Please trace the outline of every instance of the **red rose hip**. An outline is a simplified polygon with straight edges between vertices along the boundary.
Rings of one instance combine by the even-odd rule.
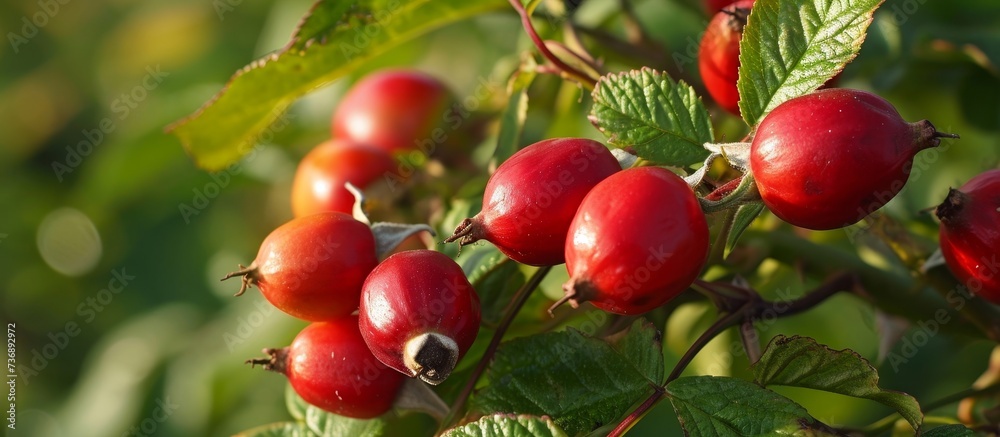
[[[958,138],[957,135],[939,133],[928,120],[911,123],[905,122],[889,102],[871,93],[848,89],[825,89],[786,101],[770,112],[758,126],[751,147],[750,166],[759,192],[766,206],[781,219],[796,226],[817,230],[840,228],[857,222],[889,201],[901,190],[907,180],[914,156],[922,150],[938,146],[942,137]]]
[[[297,169],[292,187],[291,203],[294,216],[301,217],[319,212],[336,211],[352,214],[355,197],[345,187],[345,183],[349,182],[361,189],[387,175],[397,173],[397,163],[389,154],[381,150],[347,140],[335,139],[319,144],[303,158]]]
[[[935,211],[941,222],[939,233],[941,249],[948,266],[958,279],[969,289],[982,297],[1000,305],[1000,265],[998,261],[1000,249],[1000,168],[983,173],[973,178],[960,188],[950,190],[946,199]]]
[[[388,70],[374,73],[362,79],[353,86],[342,99],[332,118],[332,133],[334,138],[343,138],[374,146],[392,154],[416,149],[421,142],[437,140],[433,132],[448,119],[454,99],[443,83],[432,76],[413,70]]]
[[[724,6],[713,17],[707,27],[700,43],[698,57],[699,71],[706,88],[714,100],[725,110],[736,115],[741,114],[738,105],[739,95],[737,87],[740,40],[754,1],[750,0],[741,0]]]
[[[362,284],[377,263],[374,237],[369,227],[345,214],[337,212],[325,212],[295,219],[277,228],[265,238],[254,261],[247,267],[227,275],[223,280],[242,275],[242,285],[237,295],[241,295],[248,286],[257,286],[266,299],[279,309],[298,318],[311,321],[324,321],[348,315],[358,308]]]
[[[553,308],[567,301],[574,307],[587,300],[604,311],[626,315],[642,314],[662,305],[686,289],[699,275],[706,262],[709,248],[709,233],[707,223],[694,192],[681,178],[667,170],[655,167],[640,167],[623,171],[606,179],[595,187],[585,198],[571,225],[565,247],[566,265],[571,278],[563,287],[566,294]]]
[[[252,364],[262,364],[265,369],[285,374],[295,392],[307,402],[329,412],[344,416],[364,419],[376,417],[385,413],[391,408],[405,380],[399,373],[382,365],[371,353],[360,334],[357,316],[346,316],[334,321],[313,323],[302,330],[288,348],[264,350],[270,357],[247,361]]]
[[[418,377],[425,382],[436,385],[445,380],[474,341],[479,329],[480,309],[478,296],[460,267],[446,255],[431,250],[412,250],[391,255],[370,274],[364,285],[359,313],[361,333],[372,352],[382,363],[411,377]]]
[[[541,141],[520,150],[499,166],[488,182],[484,194],[482,212],[462,222],[447,242],[459,241],[462,246],[481,240],[489,241],[510,258],[524,264],[540,266],[560,264],[564,262],[564,249],[567,231],[575,213],[586,194],[598,183],[621,169],[620,164],[604,145],[593,140],[578,138],[561,138]]]

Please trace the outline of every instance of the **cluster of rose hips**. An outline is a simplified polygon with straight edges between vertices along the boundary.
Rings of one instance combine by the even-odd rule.
[[[369,95],[356,97],[374,78],[362,82],[348,93],[334,117],[334,140],[318,147],[303,160],[296,177],[293,198],[297,218],[269,234],[252,265],[228,276],[243,276],[244,287],[255,284],[273,305],[292,315],[312,322],[288,348],[268,350],[270,358],[251,361],[286,374],[297,393],[308,402],[335,413],[353,417],[374,417],[390,409],[407,375],[435,385],[447,378],[475,339],[480,321],[478,296],[461,269],[451,258],[431,250],[400,251],[379,263],[372,228],[347,214],[355,202],[343,186],[346,181],[361,186],[391,171],[392,154],[406,149],[435,123],[426,114],[440,114],[447,106],[447,91],[438,84],[436,90],[413,91],[379,74],[380,87],[394,86],[394,93],[424,93],[425,107],[392,108]],[[583,138],[555,138],[528,145],[500,165],[486,184],[481,212],[463,221],[445,242],[489,241],[513,261],[534,266],[565,264],[571,278],[563,285],[565,296],[554,304],[588,302],[605,311],[626,315],[642,314],[661,306],[689,287],[703,271],[710,251],[709,226],[696,187],[670,170],[650,165],[624,168],[604,144]],[[908,124],[889,102],[864,90],[824,89],[786,101],[771,111],[755,129],[745,170],[757,186],[752,194],[785,222],[808,229],[833,229],[854,224],[892,199],[905,185],[915,154],[955,135],[938,132],[928,120]],[[945,260],[960,280],[981,282],[980,294],[1000,304],[1000,272],[991,271],[1000,242],[1000,169],[976,177],[959,190],[953,190],[937,212],[942,221],[941,244]],[[363,166],[345,157],[364,147],[364,155],[386,163],[375,176],[352,173]],[[722,13],[726,19],[748,15],[731,10]],[[392,120],[400,125],[382,126],[378,120]],[[381,110],[391,115],[370,116]]]
[[[545,140],[525,147],[499,166],[486,185],[481,213],[462,222],[446,242],[457,241],[463,245],[486,239],[513,260],[527,265],[544,266],[566,263],[571,279],[564,285],[565,295],[556,305],[568,301],[573,307],[586,300],[606,311],[621,314],[641,314],[662,305],[688,287],[702,270],[708,254],[708,226],[695,194],[682,178],[661,167],[639,167],[622,170],[618,160],[603,144],[582,137]]]
[[[397,165],[393,155],[413,149],[412,144],[428,135],[452,100],[447,88],[434,78],[412,71],[386,71],[366,77],[349,91],[333,116],[333,139],[316,147],[301,161],[293,184],[292,205],[295,218],[271,232],[264,240],[253,263],[223,278],[242,276],[241,295],[248,286],[256,286],[273,306],[291,315],[312,323],[300,332],[289,347],[264,350],[270,357],[249,361],[286,375],[295,391],[308,403],[337,414],[360,419],[380,416],[393,406],[408,375],[434,385],[445,380],[476,338],[480,322],[479,298],[460,267],[446,255],[430,250],[411,250],[395,253],[380,262],[377,237],[370,225],[352,217],[356,197],[345,186],[346,182],[362,188],[396,171]]]
[[[772,212],[787,222],[810,229],[833,229],[856,223],[889,201],[902,189],[912,168],[913,157],[918,151],[937,146],[941,137],[958,137],[937,132],[930,122],[905,123],[892,105],[877,96],[859,91],[834,90],[801,97],[778,107],[758,126],[752,145],[750,168],[763,201]],[[1000,269],[996,260],[1000,245],[1000,170],[992,170],[975,177],[960,189],[951,191],[944,203],[937,208],[937,215],[941,221],[940,244],[946,263],[959,280],[988,300],[1000,304]],[[737,81],[739,65],[739,44],[755,0],[708,0],[705,5],[713,15],[699,46],[699,69],[706,88],[719,107],[739,116]],[[835,75],[825,86],[837,81]]]

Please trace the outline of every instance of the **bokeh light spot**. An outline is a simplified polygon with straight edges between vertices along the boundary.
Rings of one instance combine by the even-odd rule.
[[[50,267],[58,272],[68,276],[80,276],[92,270],[98,262],[102,254],[102,241],[94,223],[84,214],[76,209],[68,208],[60,208],[49,213],[39,225],[37,233],[37,243],[38,249],[43,259]]]

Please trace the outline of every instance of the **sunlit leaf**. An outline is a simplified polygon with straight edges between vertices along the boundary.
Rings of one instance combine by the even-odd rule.
[[[781,103],[817,89],[840,71],[849,62],[857,56],[874,12],[884,0],[759,0],[753,6],[740,43],[740,64],[737,85],[740,97],[739,104],[743,119],[751,126],[756,126],[765,115]]]
[[[443,25],[506,5],[504,0],[356,0],[352,2],[322,2],[314,7],[290,46],[255,61],[235,74],[223,90],[196,112],[168,128],[178,137],[199,166],[211,170],[223,168],[251,150],[259,139],[273,133],[269,129],[291,103],[299,97],[344,75],[386,50]]]
[[[923,421],[923,415],[919,405],[913,397],[904,393],[881,389],[878,385],[878,375],[876,370],[870,363],[855,352],[849,350],[835,351],[807,337],[787,337],[779,335],[772,340],[759,361],[753,364],[752,368],[756,381],[763,385],[781,385],[808,388],[873,400],[895,409],[907,420],[914,429],[918,429]]]

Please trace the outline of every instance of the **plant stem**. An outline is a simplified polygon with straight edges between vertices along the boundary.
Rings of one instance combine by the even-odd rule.
[[[516,293],[507,312],[501,321],[480,361],[473,373],[469,378],[459,395],[450,408],[450,413],[441,423],[441,431],[451,424],[463,408],[474,388],[476,383],[485,371],[492,359],[507,330],[532,293],[539,285],[552,268],[552,266],[545,266],[538,269]]]
[[[823,276],[845,271],[850,271],[857,275],[866,292],[864,297],[886,312],[904,317],[910,320],[932,320],[939,309],[948,309],[952,320],[941,328],[952,332],[975,336],[992,338],[974,325],[958,315],[948,303],[933,292],[915,281],[909,276],[876,268],[868,264],[849,251],[827,244],[818,244],[782,230],[759,231],[747,230],[744,235],[744,241],[755,240],[765,248],[768,256],[786,265],[803,265],[809,274]]]
[[[748,310],[754,306],[751,302],[747,302],[743,307],[738,310],[723,316],[714,323],[696,340],[679,360],[663,384],[664,387],[671,382],[677,379],[699,352],[714,338],[729,328],[737,325],[742,322],[747,315]]]
[[[781,312],[778,304],[771,303],[771,310],[778,312],[783,316],[788,316],[800,313],[812,308],[838,292],[856,288],[860,283],[857,276],[852,273],[844,273],[834,277],[802,297],[793,301]]]
[[[607,436],[616,437],[623,435],[663,397],[666,385],[678,378],[684,369],[709,342],[727,329],[740,323],[745,314],[745,310],[751,306],[751,302],[747,302],[740,310],[727,314],[716,321],[698,338],[679,360],[663,385],[657,387],[652,395],[617,425]]]
[[[724,261],[725,251],[735,218],[737,212],[737,208],[725,210],[722,216],[722,226],[718,235],[714,243],[711,248],[708,265],[715,265],[720,264]]]
[[[962,400],[969,397],[975,397],[992,394],[1000,393],[1000,383],[994,383],[994,384],[978,389],[970,388],[944,397],[935,401],[926,403],[927,404],[921,408],[926,413]]]
[[[552,53],[547,47],[534,28],[529,15],[519,0],[509,0],[509,2],[518,13],[521,18],[522,24],[526,32],[543,56],[565,73],[569,77],[573,78],[589,89],[593,89],[596,85],[596,80],[588,75],[569,65],[564,62]]]
[[[931,249],[929,244],[919,240],[904,226],[898,221],[884,214],[879,214],[868,217],[868,234],[873,235],[887,247],[901,264],[916,274],[920,282],[927,284],[951,304],[954,299],[960,299],[968,302],[959,306],[954,304],[958,313],[981,330],[992,340],[1000,343],[1000,313],[995,306],[980,302],[978,297],[970,296],[966,284],[960,284],[946,268],[940,268],[923,271],[922,266]]]
[[[751,290],[747,290],[747,298],[739,308],[722,316],[714,323],[696,340],[679,360],[663,384],[657,388],[644,402],[627,416],[609,433],[609,437],[615,437],[623,435],[665,395],[667,385],[678,378],[684,370],[710,341],[729,328],[746,323],[752,328],[752,322],[766,313],[771,313],[780,318],[803,312],[816,306],[838,292],[854,288],[858,283],[855,274],[840,274],[800,298],[789,303],[764,301]],[[702,280],[701,286],[708,288],[715,288]]]

